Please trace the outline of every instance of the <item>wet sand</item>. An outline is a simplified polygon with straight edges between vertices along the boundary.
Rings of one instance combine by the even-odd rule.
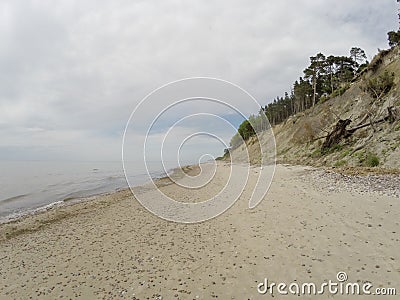
[[[266,278],[271,282],[314,282],[318,284],[330,280],[335,281],[338,271],[346,272],[349,282],[371,282],[374,287],[395,287],[400,294],[400,199],[377,192],[358,193],[356,185],[353,190],[335,188],[336,182],[331,182],[331,188],[320,189],[313,169],[308,167],[278,165],[269,193],[255,209],[248,209],[248,203],[259,169],[251,167],[249,182],[240,198],[229,210],[212,220],[195,224],[181,224],[160,219],[143,208],[128,190],[98,197],[92,201],[55,209],[0,226],[0,299],[190,299],[272,299],[271,294],[259,295],[256,286]],[[230,171],[229,165],[220,162],[214,181],[201,190],[187,190],[166,180],[158,185],[165,194],[190,202],[201,201],[216,193],[227,179]],[[298,299],[298,296],[281,296],[275,292],[275,298]],[[333,297],[327,293],[323,296],[303,297],[313,299]],[[334,299],[348,299],[349,296],[335,295]],[[141,194],[151,193],[142,187]],[[365,296],[370,300],[375,296]]]

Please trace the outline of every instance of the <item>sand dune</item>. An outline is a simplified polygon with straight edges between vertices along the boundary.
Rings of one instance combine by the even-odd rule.
[[[99,197],[92,201],[53,210],[12,223],[1,225],[0,258],[0,299],[56,299],[60,298],[105,299],[267,299],[272,295],[260,295],[256,286],[267,278],[271,282],[314,282],[318,284],[328,280],[335,280],[338,272],[346,272],[349,282],[371,282],[374,287],[395,287],[400,294],[400,199],[374,192],[360,193],[355,185],[354,190],[339,189],[338,182],[324,181],[329,186],[322,189],[315,176],[315,170],[307,167],[278,165],[269,193],[255,209],[249,209],[248,204],[259,170],[251,167],[249,182],[239,200],[226,212],[211,220],[194,224],[182,224],[163,220],[147,211],[126,191]],[[186,189],[167,182],[160,188],[165,194],[187,202],[200,202],[215,194],[228,179],[230,167],[223,163],[219,165],[213,181],[202,189]],[[327,293],[323,296],[307,296],[303,298],[321,299],[333,297]],[[154,196],[151,188],[142,188],[141,194]],[[334,299],[348,299],[349,296],[335,295]],[[286,295],[285,299],[298,299],[298,296]]]

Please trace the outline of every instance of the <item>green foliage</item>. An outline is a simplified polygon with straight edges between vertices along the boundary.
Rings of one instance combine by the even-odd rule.
[[[399,122],[398,120],[397,125],[394,129],[395,131],[399,131],[400,129],[400,120]]]
[[[379,165],[380,161],[378,156],[371,152],[361,151],[357,153],[355,153],[352,155],[358,158],[360,164],[366,167],[375,167]]]
[[[253,115],[250,116],[248,120],[252,127],[254,131],[254,133],[263,131],[271,127],[270,126],[263,109],[261,108],[258,115],[257,116]]]
[[[335,90],[329,97],[330,98],[335,98],[335,97],[343,95],[348,89],[350,86],[350,84],[345,84],[345,85]]]
[[[289,116],[313,107],[316,103],[325,101],[336,96],[341,95],[349,88],[349,84],[360,69],[360,63],[366,62],[366,56],[364,51],[354,46],[350,51],[350,57],[342,56],[335,56],[331,55],[327,57],[323,54],[319,53],[314,56],[310,57],[310,64],[303,72],[305,76],[294,82],[291,94],[285,93],[284,97],[278,97],[262,109],[273,126],[286,120]]]
[[[331,147],[325,150],[324,150],[322,154],[329,154],[339,151],[343,149],[343,145],[337,144],[335,145],[334,145]]]
[[[378,166],[380,162],[378,156],[372,153],[367,153],[364,161],[364,165],[368,167],[374,167]]]
[[[357,70],[356,73],[359,74],[363,72],[364,70],[368,69],[369,65],[369,63],[367,60],[366,63],[360,65]]]
[[[265,115],[268,119],[271,124],[275,125],[282,122],[295,112],[295,102],[294,93],[290,94],[286,93],[284,97],[278,97],[271,102],[262,109]],[[305,88],[304,84],[301,88]],[[299,91],[295,89],[295,93]]]
[[[352,47],[350,51],[350,56],[354,62],[355,61],[358,64],[366,63],[365,62],[367,59],[367,57],[365,53],[361,48],[357,47]]]
[[[247,140],[256,133],[253,127],[249,121],[247,120],[246,120],[239,126],[238,130],[238,134],[239,133],[243,140]]]
[[[251,115],[248,120],[243,121],[240,125],[236,134],[231,138],[230,145],[233,150],[240,146],[243,142],[247,140],[258,132],[261,132],[271,127],[266,116],[264,109],[262,108],[257,116]]]
[[[336,167],[340,167],[345,165],[348,163],[344,160],[340,160],[338,161],[333,165]]]
[[[390,47],[394,47],[398,45],[400,41],[400,31],[391,31],[387,33],[388,35],[388,39],[389,45]]]
[[[319,103],[323,103],[330,99],[331,98],[330,95],[326,96],[328,95],[325,95],[321,96],[321,97],[319,101]]]
[[[346,149],[348,150],[344,150],[340,155],[340,158],[343,158],[349,155],[350,151],[350,149]]]
[[[364,160],[365,152],[366,151],[357,151],[359,152],[354,152],[352,155],[353,157],[358,158],[359,162],[362,162]]]
[[[230,150],[228,149],[224,149],[224,157],[226,157],[230,156]]]
[[[383,74],[377,77],[371,78],[368,80],[364,87],[364,91],[368,92],[373,99],[379,99],[390,91],[394,84],[394,82],[395,74],[393,73],[389,74],[386,70]]]
[[[314,56],[310,57],[310,65],[303,70],[304,76],[294,82],[292,90],[290,94],[286,92],[283,97],[276,97],[273,101],[261,108],[257,116],[251,116],[241,124],[238,129],[238,133],[233,136],[230,142],[231,149],[235,149],[258,132],[268,129],[270,127],[269,123],[275,125],[285,121],[291,116],[308,109],[312,107],[319,102],[323,102],[331,98],[341,95],[350,87],[350,83],[362,66],[367,66],[366,55],[363,49],[356,47],[352,47],[350,51],[350,57],[344,56],[335,56],[331,55],[327,57],[323,54],[319,53]],[[327,151],[329,153],[339,150],[341,146],[337,146]],[[311,139],[314,134],[312,129],[307,131]],[[319,156],[323,154],[315,152],[311,156]],[[268,120],[265,120],[265,115]]]
[[[310,156],[313,158],[318,158],[322,156],[322,154],[320,148],[318,148],[312,152]]]
[[[230,149],[224,149],[224,155],[220,157],[218,157],[214,160],[218,160],[217,161],[228,159],[226,158],[230,157]]]
[[[368,70],[372,72],[376,72],[379,68],[383,61],[385,56],[387,56],[390,52],[392,50],[388,49],[386,50],[380,50],[379,52],[374,58],[368,66]]]

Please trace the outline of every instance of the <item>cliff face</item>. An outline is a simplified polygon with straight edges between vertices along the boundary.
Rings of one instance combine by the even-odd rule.
[[[372,61],[369,66],[350,86],[342,95],[328,100],[323,103],[318,103],[315,107],[293,116],[273,128],[276,142],[277,161],[283,163],[335,166],[376,166],[400,169],[400,52],[399,47],[380,52]],[[362,127],[345,136],[325,150],[321,150],[326,136],[331,133],[340,119],[351,121],[347,129]],[[390,90],[380,93],[378,88],[377,94],[367,90],[368,84],[377,84],[389,75],[394,80]],[[258,146],[253,137],[246,143],[250,153],[257,153],[257,149],[252,149]],[[396,119],[388,118],[388,108],[397,113]],[[242,146],[232,152],[243,151]]]

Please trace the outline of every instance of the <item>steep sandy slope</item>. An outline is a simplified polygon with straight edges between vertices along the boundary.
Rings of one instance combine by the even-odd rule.
[[[397,47],[389,51],[383,51],[374,58],[370,65],[369,69],[358,78],[343,95],[330,99],[323,103],[317,104],[314,108],[295,115],[273,128],[277,147],[277,158],[279,162],[334,166],[367,166],[379,162],[379,167],[390,168],[400,168],[400,120],[391,123],[384,122],[363,128],[356,131],[348,138],[341,141],[338,145],[331,147],[327,153],[321,153],[321,147],[324,139],[319,137],[326,136],[333,128],[339,119],[351,119],[350,128],[376,120],[386,116],[388,107],[395,107],[400,113],[400,51]],[[395,74],[394,85],[386,95],[377,100],[370,96],[364,88],[368,80],[381,76],[386,72]],[[248,150],[256,158],[258,147],[253,138],[247,142]],[[237,153],[244,153],[244,145],[233,151],[236,156],[241,156]],[[254,157],[252,161],[258,161]]]

